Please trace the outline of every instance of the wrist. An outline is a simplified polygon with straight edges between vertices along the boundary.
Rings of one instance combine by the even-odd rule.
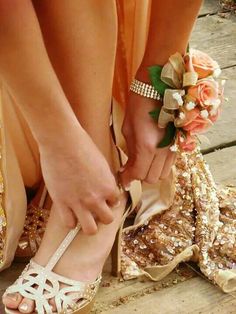
[[[76,118],[72,115],[71,117],[67,117],[63,116],[64,119],[59,120],[55,119],[45,130],[41,130],[35,135],[40,151],[45,150],[49,151],[50,150],[61,150],[65,145],[71,143],[73,140],[75,144],[85,131],[83,129]]]
[[[139,68],[136,73],[135,78],[140,81],[148,84],[152,84],[151,83],[148,71],[148,67],[141,64]]]

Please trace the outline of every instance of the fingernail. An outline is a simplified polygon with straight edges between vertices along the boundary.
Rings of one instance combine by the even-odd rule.
[[[125,170],[125,167],[123,165],[119,170],[120,174],[121,173]]]
[[[19,308],[21,311],[27,312],[28,310],[28,304],[24,303],[20,305]]]
[[[14,301],[17,301],[18,299],[18,295],[15,293],[9,293],[5,296],[8,298]]]
[[[130,184],[129,184],[125,186],[124,185],[124,189],[125,191],[129,191],[130,189]]]

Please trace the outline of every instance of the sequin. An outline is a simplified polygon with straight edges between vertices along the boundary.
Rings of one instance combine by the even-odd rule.
[[[148,220],[148,229],[146,224],[137,229],[134,225],[128,232],[124,231],[122,237],[125,245],[121,255],[122,264],[122,273],[125,274],[126,279],[133,278],[143,274],[143,270],[147,267],[162,266],[168,265],[184,250],[194,244],[198,247],[199,251],[198,256],[198,263],[203,274],[215,283],[219,271],[231,268],[236,268],[236,187],[232,186],[227,188],[217,187],[210,172],[208,165],[206,164],[198,148],[194,153],[178,153],[178,157],[176,163],[175,192],[175,196],[171,207],[160,214],[152,215]],[[135,240],[141,243],[137,246],[133,245]],[[126,253],[127,247],[131,253]]]

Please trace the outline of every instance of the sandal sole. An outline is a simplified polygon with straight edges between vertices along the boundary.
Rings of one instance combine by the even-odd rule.
[[[70,314],[89,314],[91,311],[94,305],[95,299],[95,297],[91,302],[82,308],[74,311],[75,312],[70,312]],[[5,313],[8,314],[21,314],[23,313],[17,310],[12,310],[5,307]],[[39,314],[35,312],[32,312],[34,313],[30,313],[33,314]],[[56,314],[56,312],[54,313]]]

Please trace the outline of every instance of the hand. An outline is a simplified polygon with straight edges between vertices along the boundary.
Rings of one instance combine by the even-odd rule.
[[[97,230],[96,218],[106,225],[113,221],[113,215],[110,207],[114,206],[118,203],[119,191],[115,179],[106,160],[89,137],[86,132],[79,130],[79,132],[67,132],[66,138],[60,138],[60,144],[40,147],[41,165],[44,178],[47,187],[60,216],[67,227],[71,228],[75,227],[78,221],[80,224],[85,234],[94,234]]]
[[[131,181],[137,179],[152,184],[156,183],[160,179],[166,178],[170,172],[175,159],[175,154],[170,151],[169,147],[163,148],[157,148],[157,144],[161,141],[165,133],[165,129],[158,128],[157,123],[150,117],[149,112],[155,109],[157,105],[157,101],[135,94],[131,92],[129,96],[129,100],[126,109],[125,117],[122,129],[122,131],[127,143],[128,153],[128,161],[120,175],[124,187],[128,187]]]

